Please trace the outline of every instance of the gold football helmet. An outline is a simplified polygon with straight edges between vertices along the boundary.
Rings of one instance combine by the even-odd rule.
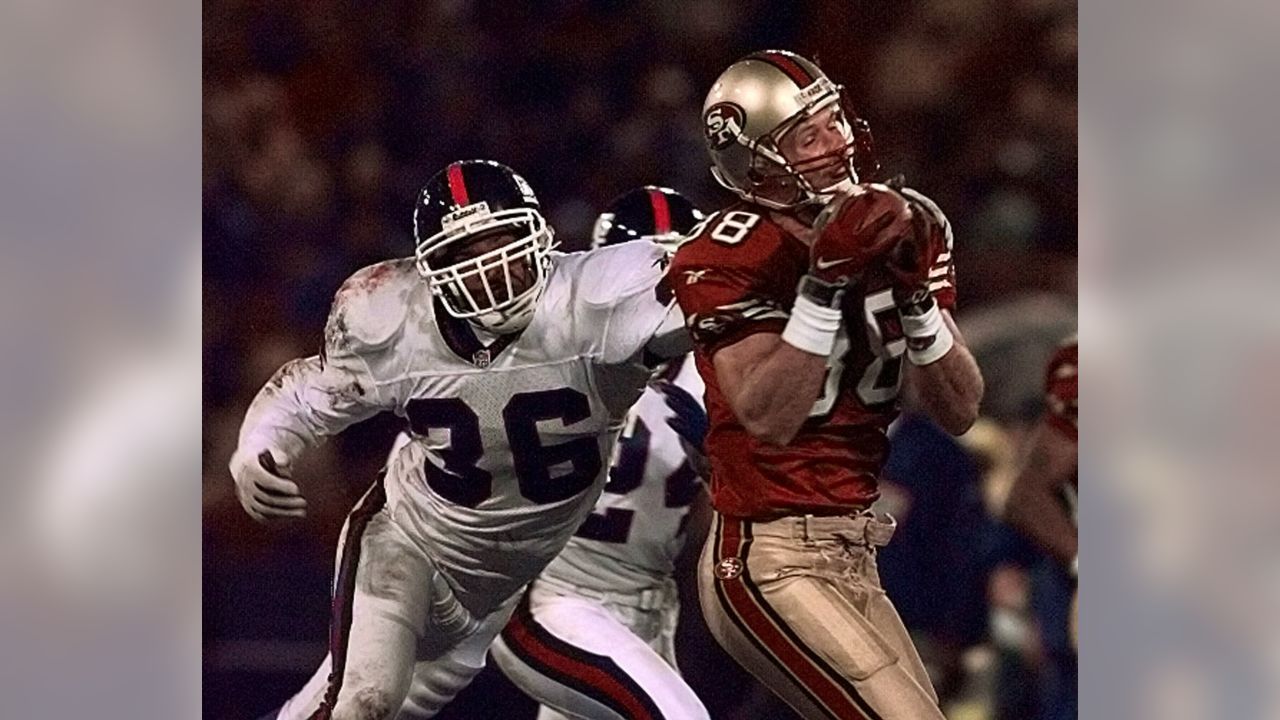
[[[788,51],[772,50],[754,53],[734,63],[719,76],[706,97],[702,114],[705,140],[713,162],[712,173],[717,182],[744,199],[770,208],[785,209],[816,202],[824,203],[836,193],[850,188],[855,183],[875,180],[878,172],[869,126],[852,111],[842,87],[832,82],[813,62]],[[831,108],[845,142],[840,149],[798,162],[789,161],[780,148],[780,140],[801,122]],[[827,172],[834,165],[845,166],[838,183],[816,188],[809,177]]]

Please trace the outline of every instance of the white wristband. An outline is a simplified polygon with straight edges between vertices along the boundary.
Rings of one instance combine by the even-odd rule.
[[[782,340],[802,351],[823,357],[828,357],[834,348],[835,338],[841,324],[841,311],[837,308],[829,308],[818,304],[801,294],[796,299],[791,311],[791,316],[782,333]]]
[[[921,366],[930,364],[940,359],[950,351],[954,344],[954,336],[944,321],[940,310],[936,303],[932,303],[929,309],[921,314],[900,313],[904,335],[907,339],[907,358],[914,365]]]

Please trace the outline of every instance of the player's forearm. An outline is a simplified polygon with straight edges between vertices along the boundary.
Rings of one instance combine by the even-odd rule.
[[[366,409],[353,403],[339,404],[343,389],[334,387],[333,378],[327,376],[318,355],[290,361],[284,364],[261,389],[249,407],[240,431],[239,443],[242,448],[262,449],[270,447],[283,453],[288,461],[295,459],[307,448],[319,444],[323,439],[372,414]]]
[[[1033,437],[1031,449],[1023,463],[1010,494],[1004,513],[1007,522],[1065,565],[1072,563],[1078,552],[1078,532],[1064,504],[1062,488],[1070,482],[1076,471],[1076,449],[1074,444],[1043,423]]]
[[[967,431],[977,419],[984,388],[984,383],[979,369],[971,353],[958,338],[950,350],[940,359],[923,366],[907,362],[906,381],[910,385],[911,395],[916,405],[944,429],[956,436]]]
[[[797,294],[786,325],[780,335],[766,335],[752,341],[758,354],[751,362],[739,366],[742,375],[734,385],[738,395],[733,408],[746,429],[759,439],[779,446],[789,444],[809,415],[821,389],[843,320],[841,305],[844,289],[843,282],[830,282],[805,274],[797,284]]]
[[[1006,509],[1006,521],[1065,566],[1070,566],[1078,554],[1078,533],[1062,506],[1059,498],[1046,488],[1019,483],[1011,493]]]
[[[827,370],[827,359],[801,350],[774,336],[776,343],[771,351],[744,373],[738,384],[738,392],[732,403],[737,418],[753,436],[776,445],[786,445],[792,440],[809,415],[818,396]]]
[[[977,419],[983,390],[983,383],[980,372],[967,348],[957,345],[941,359],[925,366],[908,365],[907,382],[912,386],[912,394],[918,407],[941,427],[953,435],[960,435],[967,431]]]

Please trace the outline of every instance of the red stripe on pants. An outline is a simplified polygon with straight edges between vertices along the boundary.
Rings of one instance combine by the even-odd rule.
[[[608,672],[591,664],[563,654],[545,644],[528,625],[530,616],[518,613],[508,624],[503,634],[505,639],[518,645],[522,652],[560,673],[578,680],[599,690],[628,712],[629,717],[639,720],[654,720],[641,701]]]
[[[356,582],[362,539],[370,521],[384,506],[387,497],[381,475],[351,513],[336,580],[332,603],[330,639],[331,671],[324,697],[319,707],[307,720],[330,720],[343,683]]]
[[[760,645],[773,655],[773,659],[784,668],[817,700],[835,717],[865,720],[867,716],[845,693],[842,689],[808,658],[805,654],[773,621],[757,603],[746,584],[749,580],[745,567],[746,560],[738,552],[743,546],[745,521],[723,518],[717,563],[723,558],[737,557],[744,562],[743,573],[735,578],[724,580],[717,578],[722,588],[728,611],[734,614],[746,630],[753,634]]]

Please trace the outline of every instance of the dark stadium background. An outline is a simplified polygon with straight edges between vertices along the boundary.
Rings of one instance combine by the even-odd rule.
[[[881,559],[890,593],[942,672],[941,692],[959,703],[954,717],[1061,717],[1065,705],[1034,709],[1040,686],[1064,682],[1047,659],[1062,653],[1054,571],[994,521],[983,502],[992,472],[1036,410],[1039,365],[1051,344],[1073,321],[1076,275],[1076,11],[1074,3],[1055,0],[921,0],[912,2],[768,2],[763,0],[551,0],[543,3],[206,0],[204,5],[204,718],[225,720],[256,718],[297,690],[324,653],[333,547],[345,513],[372,477],[398,425],[381,418],[341,436],[298,467],[311,515],[303,523],[258,526],[238,506],[226,467],[242,412],[271,371],[290,358],[316,350],[329,301],[344,276],[371,262],[412,253],[411,207],[416,190],[446,162],[470,157],[496,158],[525,174],[546,207],[565,249],[581,249],[596,213],[614,196],[640,183],[660,183],[682,191],[708,210],[725,200],[708,173],[699,124],[701,99],[715,76],[738,56],[769,47],[791,49],[817,59],[869,120],[888,173],[902,173],[947,212],[956,230],[960,309],[957,315],[975,347],[990,390],[986,409],[998,446],[974,457],[917,424],[890,471],[899,482],[894,497],[916,499],[897,543]],[[718,718],[786,717],[714,647],[687,602],[679,655],[684,673]],[[533,718],[533,705],[490,668],[441,715],[442,718]],[[991,640],[989,600],[1023,594],[1041,639],[1019,653]],[[959,660],[962,649],[987,646],[988,667],[970,668]]]

